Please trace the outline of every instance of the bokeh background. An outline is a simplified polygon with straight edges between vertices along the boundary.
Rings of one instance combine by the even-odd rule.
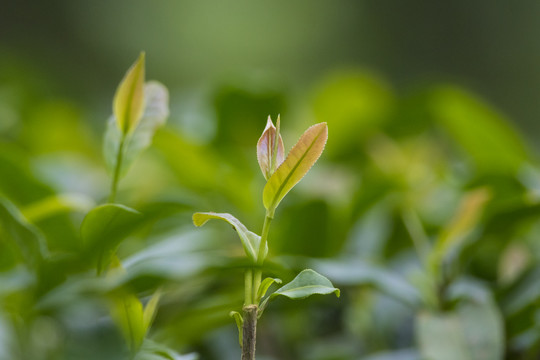
[[[342,291],[342,298],[316,297],[296,302],[276,299],[260,322],[258,351],[261,359],[361,359],[368,360],[457,359],[538,359],[540,353],[539,272],[540,168],[538,158],[540,71],[540,6],[538,2],[321,1],[225,2],[165,1],[4,1],[0,6],[0,194],[8,209],[20,214],[44,240],[53,259],[45,270],[29,276],[23,263],[6,255],[0,258],[0,359],[70,359],[123,358],[126,347],[119,331],[108,315],[107,296],[84,287],[88,274],[61,260],[79,251],[79,227],[86,212],[107,199],[110,183],[100,149],[116,86],[141,50],[146,52],[147,78],[160,81],[170,89],[170,118],[121,183],[118,202],[148,214],[143,225],[122,242],[118,250],[127,272],[125,286],[143,302],[160,286],[164,292],[150,338],[194,359],[239,359],[236,329],[227,312],[241,309],[244,261],[235,233],[220,223],[196,230],[190,222],[193,211],[231,212],[258,233],[264,216],[261,198],[264,181],[256,162],[255,145],[269,116],[281,115],[285,148],[290,149],[307,125],[328,121],[329,140],[323,157],[281,205],[271,231],[268,273],[290,281],[302,267],[311,267],[328,276]],[[0,224],[0,241],[16,237],[6,218]],[[69,204],[47,210],[59,196]]]

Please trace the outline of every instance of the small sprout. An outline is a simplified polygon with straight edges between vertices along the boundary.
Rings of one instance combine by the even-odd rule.
[[[257,159],[262,172],[267,181],[275,171],[275,170],[284,160],[284,146],[282,138],[279,132],[280,118],[278,115],[277,124],[277,130],[273,123],[269,115],[266,126],[257,144]]]
[[[263,193],[263,202],[266,209],[266,214],[260,236],[250,231],[235,217],[227,213],[201,212],[193,214],[193,223],[197,226],[201,226],[211,219],[219,219],[227,222],[236,230],[242,242],[245,252],[251,263],[246,269],[244,274],[245,294],[243,316],[236,312],[229,313],[235,319],[239,332],[239,339],[242,349],[242,360],[255,360],[256,330],[257,322],[270,300],[280,295],[292,299],[304,298],[314,294],[328,294],[335,293],[339,298],[339,289],[335,288],[329,280],[312,270],[308,269],[301,272],[293,281],[277,290],[263,300],[272,283],[281,284],[281,279],[271,278],[262,279],[265,258],[268,254],[268,236],[275,209],[283,198],[303,177],[319,158],[324,149],[327,139],[328,131],[326,123],[320,123],[308,128],[284,160],[284,147],[280,132],[280,119],[278,115],[276,128],[269,117],[264,131],[257,144],[257,158],[263,174],[267,180]]]
[[[145,61],[145,54],[143,51],[137,60],[128,71],[119,85],[115,94],[113,102],[113,113],[115,117],[118,128],[123,134],[131,133],[137,126],[142,116],[144,108]]]

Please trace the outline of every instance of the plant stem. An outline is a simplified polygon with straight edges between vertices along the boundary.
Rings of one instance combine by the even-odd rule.
[[[256,340],[256,335],[257,315],[258,305],[248,305],[243,308],[243,320],[244,320],[242,329],[243,333],[242,353],[241,360],[255,360]]]
[[[124,135],[123,134],[119,145],[116,164],[114,172],[113,179],[111,185],[111,191],[108,200],[109,203],[113,203],[115,201],[120,174],[122,165],[124,149],[125,140],[126,136]]]
[[[247,306],[252,304],[254,300],[253,297],[253,269],[247,269],[244,276],[245,278],[245,301],[244,306]]]
[[[262,277],[262,268],[264,261],[265,254],[270,226],[272,219],[268,210],[265,218],[261,235],[261,239],[257,259],[257,267],[255,270],[253,282],[253,290],[252,300],[256,302],[257,296],[257,292],[261,283]]]

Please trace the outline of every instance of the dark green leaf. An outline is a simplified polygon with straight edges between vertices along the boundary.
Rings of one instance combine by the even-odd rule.
[[[120,243],[123,239],[133,232],[138,226],[142,218],[141,214],[135,210],[125,206],[116,204],[105,204],[97,207],[90,211],[85,217],[81,226],[81,235],[87,259],[97,261],[98,273],[108,265],[109,259],[107,257]]]

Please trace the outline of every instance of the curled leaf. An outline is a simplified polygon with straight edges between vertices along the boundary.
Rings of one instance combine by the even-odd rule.
[[[228,222],[235,229],[239,236],[247,256],[256,263],[258,254],[261,237],[260,236],[248,230],[240,221],[230,214],[226,213],[202,212],[193,214],[193,223],[199,227],[205,224],[209,219],[219,219]],[[264,257],[269,249],[266,247]]]
[[[145,68],[145,54],[143,51],[137,60],[128,71],[119,85],[115,94],[113,102],[113,113],[116,119],[116,123],[118,128],[123,134],[127,134],[134,130],[137,126],[143,113],[144,107],[144,90]]]
[[[266,126],[257,144],[257,157],[259,165],[263,174],[267,180],[269,179],[277,167],[279,167],[284,160],[284,146],[282,138],[272,121],[269,115]],[[278,138],[277,145],[276,142],[276,138]],[[279,115],[278,117],[278,123],[279,121]]]
[[[263,191],[263,202],[266,209],[272,213],[284,197],[305,175],[321,155],[326,143],[328,135],[327,123],[319,123],[308,128],[300,138],[297,143],[291,150],[285,160],[273,174],[268,181]]]
[[[233,311],[231,311],[228,315],[234,319],[238,329],[239,335],[239,341],[240,347],[242,347],[243,339],[243,320],[242,316],[239,312]]]
[[[258,290],[257,291],[257,295],[256,302],[259,302],[265,295],[269,288],[273,283],[280,284],[282,283],[282,280],[277,278],[265,278],[261,283]]]

